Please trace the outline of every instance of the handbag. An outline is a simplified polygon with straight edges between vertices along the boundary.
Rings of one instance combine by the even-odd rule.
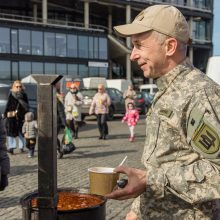
[[[17,111],[19,104],[19,102],[16,107],[16,110],[15,111],[11,111],[7,112],[7,118],[13,118],[17,116],[17,112],[19,111]]]
[[[72,111],[72,116],[74,117],[78,117],[79,113],[78,114],[78,110],[74,105]]]
[[[17,113],[17,109],[16,111],[11,111],[7,112],[7,118],[12,118],[16,117]]]

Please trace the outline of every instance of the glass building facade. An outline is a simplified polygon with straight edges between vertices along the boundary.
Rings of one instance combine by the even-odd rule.
[[[12,28],[0,26],[0,81],[9,81],[17,79],[21,79],[30,74],[56,74],[69,75],[79,78],[93,76],[102,76],[107,77],[108,72],[108,68],[88,66],[88,61],[96,61],[105,63],[108,62],[108,44],[107,37],[103,34],[97,34],[89,35],[86,33],[71,31],[74,33],[67,33],[51,30],[52,31],[44,30],[34,30],[33,28],[29,29],[10,27]]]
[[[21,0],[19,1],[0,1],[0,81],[10,81],[16,79],[20,79],[30,74],[61,74],[80,78],[94,76],[100,76],[108,78],[127,78],[128,75],[131,80],[142,78],[142,83],[147,83],[148,79],[144,79],[142,71],[132,64],[128,66],[128,55],[130,52],[130,46],[124,38],[118,38],[111,28],[116,25],[124,24],[128,18],[132,21],[135,17],[142,9],[155,4],[168,4],[176,6],[185,16],[189,24],[192,43],[188,48],[187,54],[195,66],[204,72],[208,59],[212,54],[213,47],[212,43],[213,21],[213,0],[137,0],[133,1],[119,0],[98,0],[74,1],[66,0],[62,2],[55,0],[29,1]],[[91,62],[99,64],[96,65],[89,65]],[[43,8],[46,3],[47,7]]]

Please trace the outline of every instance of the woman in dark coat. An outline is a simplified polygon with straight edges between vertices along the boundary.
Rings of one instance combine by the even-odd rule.
[[[8,176],[10,169],[10,165],[9,158],[7,153],[6,142],[6,131],[5,126],[3,120],[0,115],[0,191],[4,190],[5,188],[8,184]]]
[[[28,113],[28,107],[29,109],[28,103],[28,99],[26,93],[24,92],[24,88],[22,84],[19,80],[17,80],[12,84],[12,88],[9,95],[8,100],[4,114],[7,119],[6,121],[6,125],[8,142],[8,148],[10,153],[13,154],[16,147],[16,137],[19,137],[19,146],[20,152],[24,152],[25,140],[22,133],[22,128],[24,121],[24,116],[27,111]]]

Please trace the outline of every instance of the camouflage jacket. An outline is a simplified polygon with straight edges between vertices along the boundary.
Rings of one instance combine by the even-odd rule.
[[[132,206],[133,211],[139,214],[140,219],[166,220],[181,219],[217,219],[216,214],[220,196],[220,100],[220,86],[215,83],[204,74],[192,66],[187,58],[185,61],[166,74],[156,80],[157,85],[159,90],[155,96],[152,106],[147,114],[146,121],[146,136],[144,152],[143,151],[142,160],[147,172],[147,184],[145,193],[135,200]]]

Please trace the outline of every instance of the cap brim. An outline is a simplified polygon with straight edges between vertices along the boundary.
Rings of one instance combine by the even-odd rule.
[[[113,27],[117,35],[121,36],[122,37],[128,37],[132,35],[143,33],[151,30],[151,28],[146,27],[142,25],[140,25],[136,23],[133,23],[129,24],[121,25]]]

